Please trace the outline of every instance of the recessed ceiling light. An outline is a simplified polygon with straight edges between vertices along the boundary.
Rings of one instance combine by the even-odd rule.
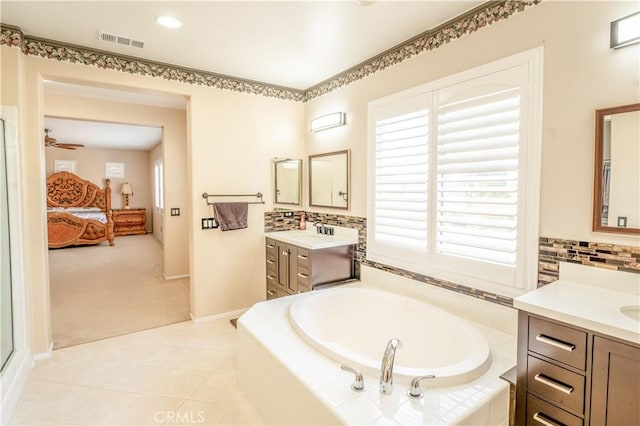
[[[159,24],[165,27],[175,29],[175,28],[179,28],[183,25],[182,24],[179,20],[171,16],[160,16],[156,18],[156,20]]]

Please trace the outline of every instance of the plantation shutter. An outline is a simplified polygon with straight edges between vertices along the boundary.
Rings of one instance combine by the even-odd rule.
[[[429,141],[429,109],[421,109],[413,112],[404,113],[376,121],[375,126],[375,209],[374,217],[375,229],[374,237],[376,242],[414,249],[427,250],[428,147]]]
[[[435,249],[436,253],[512,267],[516,265],[517,255],[519,152],[521,128],[521,90],[518,86],[509,88],[502,87],[481,95],[474,95],[438,106],[437,125],[437,171],[435,225]]]
[[[162,213],[164,205],[163,194],[163,164],[162,160],[155,161],[154,174],[154,194],[155,206],[158,212]]]

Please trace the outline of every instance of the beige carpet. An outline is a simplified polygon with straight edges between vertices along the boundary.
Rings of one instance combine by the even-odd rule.
[[[56,349],[178,322],[189,319],[189,279],[165,280],[163,276],[163,246],[151,235],[116,236],[115,246],[111,247],[105,242],[100,245],[49,250],[50,286],[53,342]]]

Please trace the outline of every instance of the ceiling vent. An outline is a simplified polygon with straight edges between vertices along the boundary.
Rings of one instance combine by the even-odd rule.
[[[129,37],[115,34],[101,31],[98,31],[98,39],[106,42],[119,44],[121,45],[139,48],[144,48],[144,42],[139,40],[134,39]]]

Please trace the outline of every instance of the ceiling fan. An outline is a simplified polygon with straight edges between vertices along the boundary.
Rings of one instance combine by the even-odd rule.
[[[45,137],[44,139],[45,147],[51,147],[71,150],[75,150],[79,147],[83,147],[86,146],[82,144],[66,143],[60,143],[54,138],[48,135],[53,130],[45,128]]]

